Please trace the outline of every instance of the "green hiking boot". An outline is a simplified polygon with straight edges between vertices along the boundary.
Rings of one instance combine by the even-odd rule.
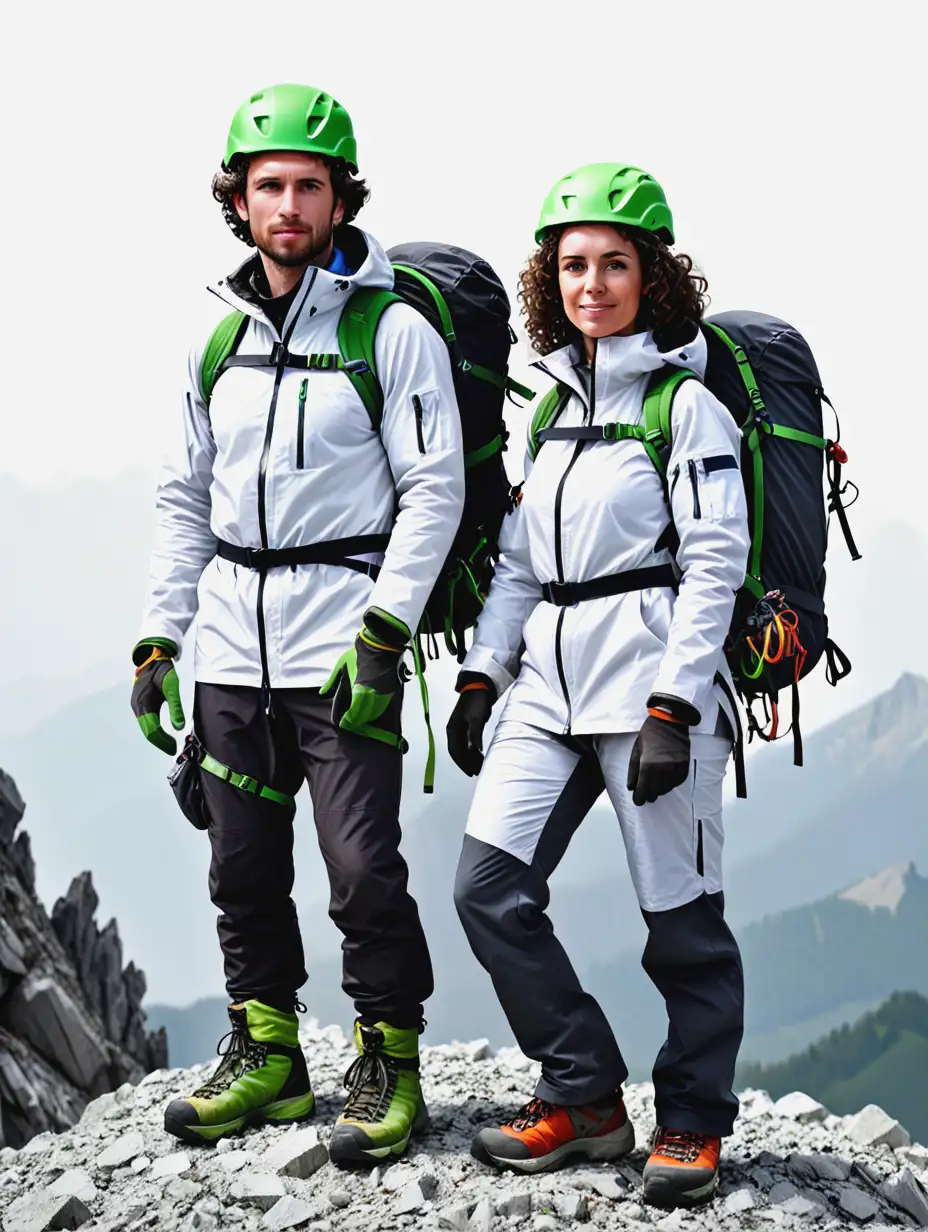
[[[279,1011],[257,1000],[249,1000],[243,1003],[230,1005],[228,1011],[232,1029],[221,1041],[218,1050],[222,1058],[212,1077],[189,1097],[173,1101],[165,1110],[165,1130],[189,1143],[204,1144],[243,1130],[246,1125],[268,1121],[277,1124],[303,1120],[313,1113],[314,1101],[305,1060],[298,1039],[298,1022],[296,1014]],[[223,1051],[222,1044],[227,1038],[229,1046]]]
[[[329,1143],[329,1154],[332,1162],[341,1167],[372,1167],[385,1158],[400,1156],[405,1150],[411,1134],[421,1132],[428,1126],[429,1118],[420,1087],[418,1045],[419,1030],[394,1028],[383,1022],[367,1027],[357,1020],[354,1035],[359,1056],[346,1072],[345,1085],[349,1091],[344,1110],[338,1118]]]

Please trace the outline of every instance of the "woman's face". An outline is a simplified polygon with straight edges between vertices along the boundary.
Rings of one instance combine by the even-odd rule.
[[[566,229],[560,239],[558,250],[559,285],[566,316],[584,335],[588,357],[592,352],[593,340],[612,335],[628,335],[634,333],[642,289],[642,273],[640,260],[634,245],[609,224],[586,224]]]

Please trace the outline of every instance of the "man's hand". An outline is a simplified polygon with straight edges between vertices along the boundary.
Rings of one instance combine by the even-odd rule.
[[[483,765],[483,733],[490,716],[492,707],[496,699],[496,691],[492,684],[484,679],[472,679],[460,688],[459,697],[450,717],[446,729],[449,754],[457,766],[467,775],[472,777],[478,774]]]
[[[186,723],[180,696],[179,680],[173,662],[177,647],[167,641],[158,643],[139,643],[132,655],[137,664],[131,699],[131,705],[143,733],[148,741],[170,756],[176,753],[177,746],[175,738],[163,730],[160,720],[161,705],[166,701],[171,722],[175,730],[182,730]]]
[[[400,668],[405,647],[410,637],[408,628],[387,613],[373,607],[365,613],[364,625],[353,646],[340,657],[327,681],[320,690],[320,696],[332,695],[332,719],[334,724],[343,730],[382,739],[392,735],[373,726],[384,714],[402,687]],[[399,737],[394,737],[386,742],[400,743]]]

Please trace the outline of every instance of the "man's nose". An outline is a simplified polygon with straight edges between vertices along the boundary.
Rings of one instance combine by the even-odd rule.
[[[296,191],[293,186],[286,186],[281,195],[279,206],[279,211],[282,215],[293,216],[299,214]]]

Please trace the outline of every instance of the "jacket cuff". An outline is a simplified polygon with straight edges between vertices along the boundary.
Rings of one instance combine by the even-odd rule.
[[[172,658],[178,658],[178,646],[172,641],[165,638],[154,637],[142,639],[133,649],[132,654],[133,663],[137,668],[149,657],[152,649],[156,647],[164,651]]]
[[[492,652],[489,648],[480,646],[472,646],[466,657],[461,674],[469,673],[473,679],[474,674],[485,677],[493,684],[498,699],[514,682],[515,677],[494,659]]]
[[[375,607],[371,607],[365,611],[363,619],[365,629],[378,642],[398,652],[404,650],[411,637],[410,630],[405,624],[382,609]]]
[[[667,711],[673,719],[688,726],[697,726],[701,720],[700,712],[693,705],[673,695],[661,693],[652,693],[648,699],[647,706],[649,710],[653,708],[660,709]]]

